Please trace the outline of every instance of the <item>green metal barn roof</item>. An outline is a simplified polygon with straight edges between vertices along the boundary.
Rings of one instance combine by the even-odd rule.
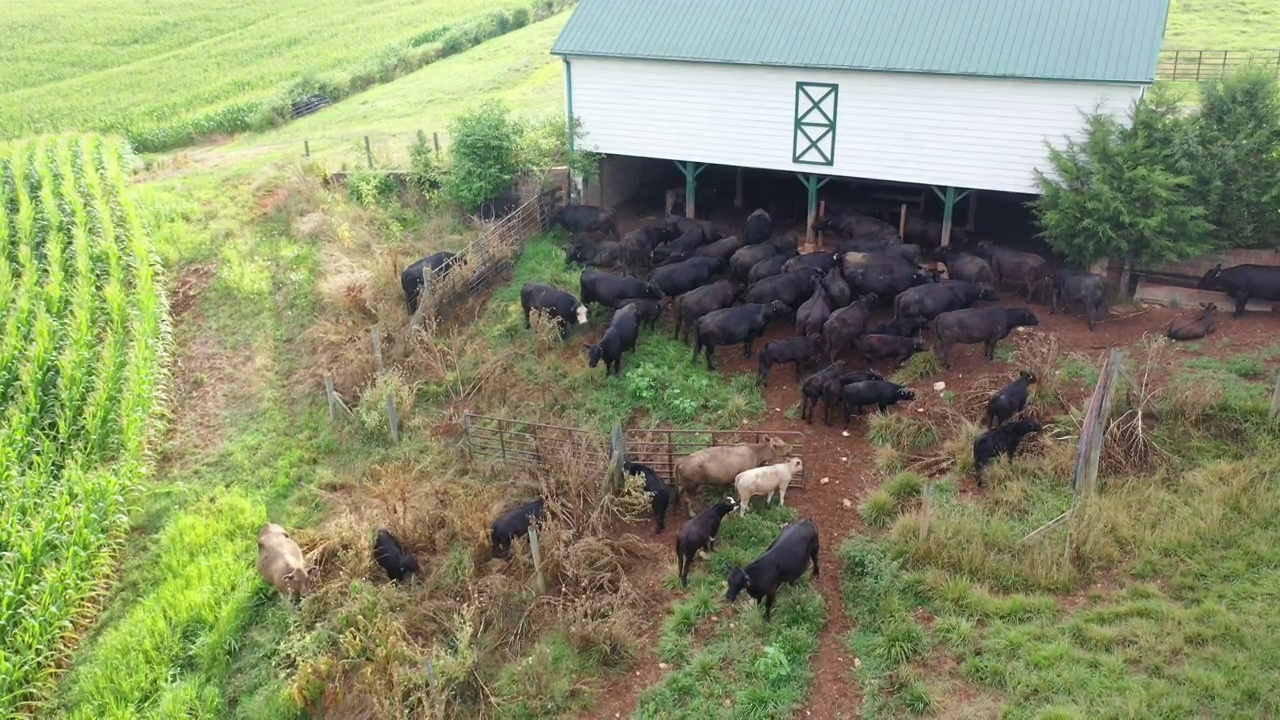
[[[551,51],[556,54],[778,66],[1133,83],[1153,82],[1170,0],[581,0]]]

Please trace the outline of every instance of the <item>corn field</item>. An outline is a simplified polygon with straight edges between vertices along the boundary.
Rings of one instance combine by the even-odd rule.
[[[137,209],[125,195],[124,146],[99,136],[65,136],[0,146],[0,432],[0,718],[31,711],[47,693],[58,669],[99,600],[126,530],[132,497],[149,466],[148,450],[163,389],[168,336],[168,318],[158,263]]]

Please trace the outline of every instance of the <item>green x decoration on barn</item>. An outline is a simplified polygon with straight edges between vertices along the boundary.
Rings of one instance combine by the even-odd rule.
[[[796,82],[795,119],[793,143],[793,162],[800,164],[830,166],[834,165],[838,96],[838,86],[834,84]]]

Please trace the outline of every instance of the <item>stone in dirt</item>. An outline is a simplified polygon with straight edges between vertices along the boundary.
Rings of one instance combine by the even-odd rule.
[[[829,483],[830,482],[830,478],[828,477],[824,477],[819,480],[820,484],[824,485]]]
[[[843,506],[847,509],[851,508],[853,503],[850,499],[846,498],[842,500],[842,502]]]

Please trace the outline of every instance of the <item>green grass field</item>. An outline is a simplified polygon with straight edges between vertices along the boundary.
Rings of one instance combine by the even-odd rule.
[[[1167,24],[1164,48],[1170,50],[1280,50],[1280,6],[1270,0],[1171,0],[1170,16]]]

